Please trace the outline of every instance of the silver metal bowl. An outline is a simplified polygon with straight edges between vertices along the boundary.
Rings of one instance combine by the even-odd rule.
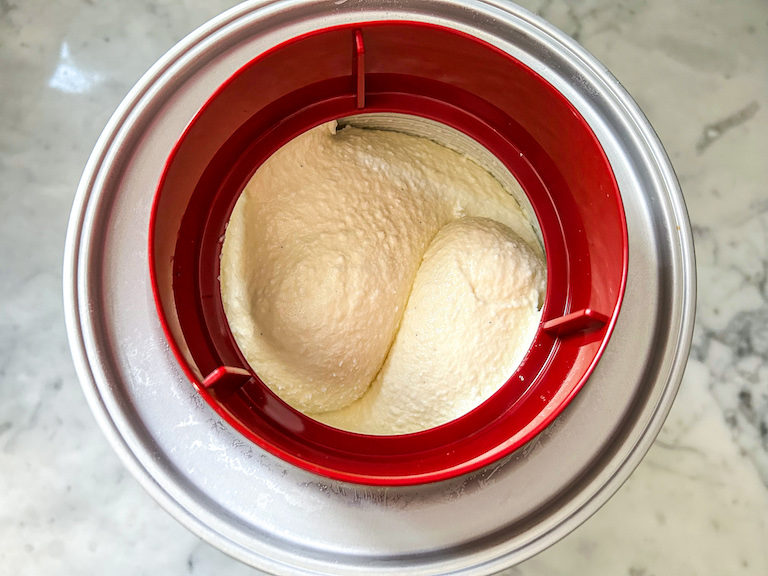
[[[85,394],[102,429],[130,471],[162,506],[197,535],[243,562],[276,574],[374,575],[491,574],[531,557],[574,529],[608,500],[636,467],[655,438],[673,402],[687,358],[694,320],[695,280],[692,236],[679,185],[662,147],[641,111],[612,75],[578,44],[535,15],[508,2],[469,0],[355,1],[280,0],[244,3],[219,16],[184,39],[146,73],[115,112],[90,157],[73,206],[66,246],[64,284],[67,323],[72,353]],[[621,191],[629,235],[629,274],[622,309],[609,344],[586,386],[552,425],[516,453],[476,473],[440,483],[408,487],[376,488],[330,481],[294,467],[252,445],[221,420],[193,389],[166,343],[152,298],[147,260],[147,235],[152,197],[169,151],[191,118],[217,87],[253,56],[297,35],[336,25],[380,20],[420,21],[457,29],[490,43],[523,62],[565,95],[590,125],[607,154]]]

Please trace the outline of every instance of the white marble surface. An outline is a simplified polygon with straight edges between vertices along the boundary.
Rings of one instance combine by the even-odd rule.
[[[659,133],[678,171],[695,229],[699,280],[698,322],[692,355],[681,392],[660,438],[627,484],[605,507],[577,531],[537,557],[505,573],[517,576],[573,574],[638,576],[768,574],[768,159],[768,4],[763,0],[649,0],[529,1],[523,2],[578,39],[610,68],[635,97]],[[0,0],[0,423],[0,574],[26,575],[258,574],[195,538],[173,520],[141,490],[113,454],[88,411],[71,364],[63,324],[60,270],[65,227],[75,187],[89,152],[112,111],[139,76],[169,47],[193,28],[232,4],[226,0],[78,1]]]

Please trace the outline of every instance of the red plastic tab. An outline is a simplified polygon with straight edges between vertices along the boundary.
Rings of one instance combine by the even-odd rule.
[[[214,389],[218,391],[224,389],[233,390],[241,387],[250,380],[252,376],[249,371],[241,368],[226,366],[215,368],[204,380],[202,386],[206,389]]]
[[[355,64],[356,84],[356,101],[358,110],[362,110],[365,106],[365,50],[362,31],[356,29],[355,34],[355,55],[354,60]]]
[[[596,330],[602,327],[609,322],[609,317],[601,313],[595,311],[589,308],[587,308],[544,322],[542,327],[545,332],[560,337],[565,337],[576,333]]]

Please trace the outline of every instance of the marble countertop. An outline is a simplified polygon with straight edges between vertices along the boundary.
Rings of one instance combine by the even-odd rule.
[[[679,396],[665,426],[647,457],[619,493],[590,520],[555,546],[504,574],[519,576],[574,574],[625,576],[768,574],[768,119],[768,4],[764,1],[659,0],[589,1],[527,0],[523,3],[574,37],[608,66],[640,104],[656,129],[678,172],[694,227],[699,285],[697,324],[691,357]],[[64,234],[74,192],[86,159],[106,121],[132,85],[156,59],[189,31],[234,3],[227,0],[157,0],[101,2],[94,0],[0,0],[0,326],[0,573],[19,575],[64,574],[124,575],[259,574],[205,544],[174,521],[137,484],[114,455],[87,408],[70,360],[63,319],[61,274]]]

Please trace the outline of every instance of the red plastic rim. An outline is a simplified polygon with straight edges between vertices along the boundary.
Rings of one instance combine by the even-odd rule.
[[[149,232],[149,266],[158,313],[172,350],[196,390],[226,421],[254,443],[290,463],[333,479],[373,485],[411,485],[447,479],[478,469],[514,451],[537,434],[559,414],[587,380],[606,345],[619,311],[627,274],[627,230],[620,193],[609,162],[588,124],[562,94],[515,58],[472,36],[438,26],[409,22],[380,22],[324,29],[288,41],[251,60],[215,92],[188,125],[168,159],[154,199]],[[294,410],[272,393],[251,371],[230,334],[221,302],[218,280],[219,255],[226,223],[240,192],[261,163],[285,143],[310,128],[328,120],[370,112],[397,112],[437,120],[470,136],[499,158],[520,182],[539,220],[547,255],[548,285],[541,326],[529,351],[514,375],[494,396],[473,411],[442,426],[414,434],[395,436],[367,436],[327,427]]]

